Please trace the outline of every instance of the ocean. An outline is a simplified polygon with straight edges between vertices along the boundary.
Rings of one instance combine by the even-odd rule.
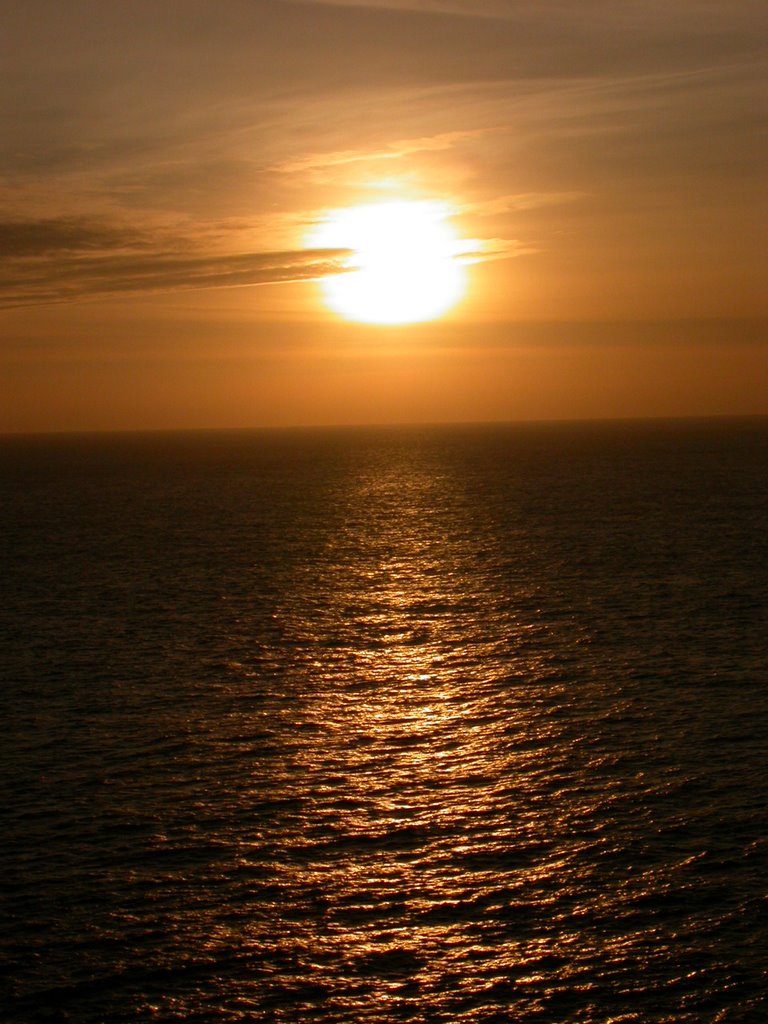
[[[0,658],[3,778],[0,943],[3,1022],[418,1022],[583,1024],[764,1024],[768,1006],[768,419],[738,419],[4,437],[0,441],[3,554]]]

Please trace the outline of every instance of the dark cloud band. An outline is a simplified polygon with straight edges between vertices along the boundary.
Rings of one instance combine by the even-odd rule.
[[[191,252],[189,240],[179,239],[176,247],[153,248],[151,233],[83,219],[63,218],[31,221],[9,221],[0,223],[0,257],[4,261],[0,277],[0,305],[4,307],[71,300],[97,295],[202,288],[228,287],[314,279],[342,271],[342,258],[349,253],[343,249],[309,249],[219,254]]]

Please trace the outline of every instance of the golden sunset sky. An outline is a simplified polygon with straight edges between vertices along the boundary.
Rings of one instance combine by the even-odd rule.
[[[0,431],[241,427],[270,425],[751,414],[768,412],[768,289],[766,285],[766,48],[768,9],[762,0],[218,0],[8,0],[2,8],[0,121]],[[439,204],[462,247],[466,292],[446,313],[416,324],[363,324],[341,317],[323,302],[322,280],[349,273],[350,248],[323,229],[339,210],[405,202]],[[417,240],[405,225],[394,224],[406,271]]]

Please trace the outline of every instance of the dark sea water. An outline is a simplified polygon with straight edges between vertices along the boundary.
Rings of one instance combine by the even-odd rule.
[[[2,495],[2,916],[2,1021],[389,1022],[765,1023],[768,1006],[768,420],[736,420],[17,438],[0,440]]]

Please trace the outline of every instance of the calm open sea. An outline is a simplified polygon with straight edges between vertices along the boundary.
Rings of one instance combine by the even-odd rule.
[[[2,886],[3,1022],[134,1022],[468,1022],[764,1024],[768,1015],[768,420],[736,420],[5,438],[0,443],[4,552],[2,574]]]

